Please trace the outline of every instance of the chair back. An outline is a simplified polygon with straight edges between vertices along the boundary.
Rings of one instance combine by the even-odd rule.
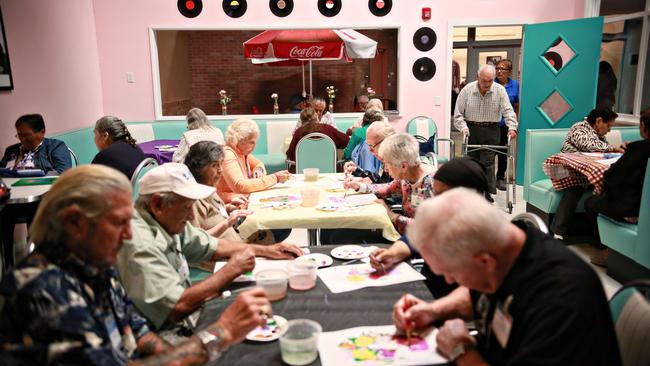
[[[531,225],[543,233],[548,234],[549,232],[547,227],[543,220],[537,215],[533,213],[526,212],[517,215],[510,221],[514,222],[521,221]]]
[[[131,178],[131,182],[133,189],[133,199],[135,200],[138,195],[138,188],[139,180],[150,170],[158,165],[157,161],[152,158],[146,158],[140,162],[140,163],[136,168]]]
[[[409,121],[407,125],[407,132],[415,137],[419,136],[423,137],[425,142],[431,137],[433,136],[435,141],[435,136],[437,133],[437,128],[435,123],[430,117],[424,116],[416,116]],[[437,144],[435,143],[433,144],[434,152],[437,153]]]
[[[624,366],[639,365],[647,365],[650,359],[650,280],[646,279],[631,282],[625,285],[614,294],[609,302],[610,310],[615,328],[622,360]]]
[[[71,158],[72,167],[80,166],[79,165],[79,161],[77,156],[72,149],[68,147],[68,150],[70,154]]]
[[[436,171],[439,167],[439,162],[437,157],[434,153],[430,152],[425,155],[420,157],[422,161],[434,167]]]
[[[299,140],[296,149],[296,173],[301,173],[304,168],[319,168],[320,173],[336,173],[336,167],[337,152],[335,142],[327,135],[320,133],[310,133]]]

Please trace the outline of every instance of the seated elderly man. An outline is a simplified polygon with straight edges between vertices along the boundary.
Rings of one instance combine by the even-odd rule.
[[[196,310],[207,300],[216,296],[222,288],[243,273],[252,270],[255,264],[255,254],[275,258],[291,258],[303,254],[297,246],[283,243],[266,246],[260,246],[214,238],[203,230],[195,227],[189,223],[193,218],[193,206],[196,200],[207,198],[215,192],[215,188],[197,183],[185,164],[167,163],[151,170],[139,181],[139,195],[135,203],[135,211],[132,221],[133,239],[126,240],[117,260],[117,267],[122,284],[140,312],[158,329],[167,330],[168,339],[191,334],[199,314]],[[222,257],[231,257],[222,269],[196,284],[192,284],[189,277],[189,264],[196,265],[207,260],[215,260]]]
[[[409,294],[403,296],[393,307],[393,318],[397,328],[404,330],[425,328],[435,322],[447,320],[439,330],[437,341],[439,351],[459,365],[538,365],[542,364],[563,365],[621,365],[616,336],[604,291],[597,275],[588,265],[556,240],[525,224],[511,223],[506,216],[476,193],[464,188],[455,188],[421,205],[408,233],[411,243],[418,249],[433,272],[444,276],[448,283],[456,282],[461,286],[448,295],[431,303],[425,302]],[[465,320],[475,320],[479,336],[472,336],[466,326]]]
[[[39,114],[29,114],[19,117],[15,123],[16,136],[21,142],[7,147],[0,163],[0,167],[10,168],[14,170],[35,169],[40,169],[46,172],[53,171],[60,173],[71,167],[71,156],[65,143],[56,139],[45,138],[46,129],[43,117]],[[5,269],[13,266],[14,256],[13,236],[15,224],[20,217],[26,218],[27,225],[30,226],[39,202],[31,202],[18,205],[6,206],[0,215],[0,227],[2,228],[3,254]]]
[[[143,363],[154,365],[183,364],[202,364],[215,359],[231,345],[240,342],[251,329],[265,322],[264,314],[270,311],[270,305],[262,289],[254,289],[241,294],[216,322],[182,344],[173,347],[151,332],[145,320],[136,313],[112,267],[123,241],[131,238],[131,222],[132,208],[130,183],[123,174],[114,169],[99,165],[85,165],[63,173],[42,201],[31,228],[31,237],[37,245],[36,250],[3,279],[0,292],[0,364],[42,365],[49,364],[122,365],[133,359],[148,357]]]

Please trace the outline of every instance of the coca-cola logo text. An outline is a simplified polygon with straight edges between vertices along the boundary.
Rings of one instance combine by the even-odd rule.
[[[290,58],[318,58],[322,57],[323,53],[324,46],[314,46],[316,45],[305,48],[301,48],[297,46],[292,47],[289,54]]]

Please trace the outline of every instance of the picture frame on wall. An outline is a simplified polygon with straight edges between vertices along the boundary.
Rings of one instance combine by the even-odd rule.
[[[502,57],[500,56],[487,56],[486,59],[486,64],[490,64],[494,66],[500,61],[501,61]]]
[[[3,19],[2,15],[2,11],[0,8],[0,90],[13,90],[13,81],[11,71],[8,48],[5,32]]]

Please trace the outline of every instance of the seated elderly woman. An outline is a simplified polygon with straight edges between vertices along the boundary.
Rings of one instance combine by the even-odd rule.
[[[224,202],[229,203],[236,197],[247,197],[250,193],[265,190],[279,182],[284,182],[289,179],[290,173],[285,170],[268,175],[263,163],[251,155],[256,146],[259,135],[259,129],[256,123],[250,119],[242,118],[235,121],[229,126],[226,132],[226,144],[224,148],[224,154],[223,173],[217,185],[217,192]]]
[[[172,160],[173,162],[182,163],[190,147],[197,142],[202,141],[213,141],[223,146],[224,140],[222,131],[210,124],[205,113],[200,108],[191,108],[186,117],[188,131],[184,132],[179,143],[178,148],[174,153]]]
[[[611,129],[618,115],[608,108],[598,108],[591,111],[585,121],[581,121],[574,124],[570,129],[566,136],[560,151],[562,153],[589,152],[610,152],[623,153],[625,145],[619,147],[610,145],[604,137]],[[580,186],[563,189],[564,194],[559,204],[555,215],[550,226],[550,230],[555,234],[556,238],[562,239],[570,226],[579,201],[587,188]]]
[[[246,209],[248,202],[245,197],[236,197],[229,204],[225,204],[216,192],[205,199],[195,201],[193,208],[193,218],[191,224],[204,230],[213,236],[233,241],[244,241],[250,243],[270,244],[274,242],[273,232],[266,230],[257,232],[248,238],[242,238],[235,230],[236,225],[252,211]],[[224,159],[224,151],[222,146],[212,141],[202,141],[193,145],[186,156],[185,163],[197,182],[210,186],[216,186],[221,176],[222,171],[221,167]]]
[[[350,140],[344,151],[344,160],[350,160],[352,153],[357,145],[366,140],[366,133],[368,126],[374,122],[379,121],[383,121],[385,117],[382,112],[374,109],[370,109],[364,113],[363,120],[362,124],[360,128],[356,128],[352,133]]]
[[[439,195],[451,189],[458,187],[463,187],[473,189],[482,195],[489,190],[487,180],[486,168],[478,161],[470,157],[464,157],[462,158],[454,159],[445,164],[440,167],[433,177],[433,185],[435,195]],[[390,269],[406,259],[420,256],[418,252],[411,246],[406,236],[402,236],[399,240],[392,244],[388,249],[380,248],[373,251],[370,257],[370,263],[372,267],[378,270],[385,271]],[[426,284],[436,299],[437,298],[445,295],[457,286],[447,284],[443,278],[432,273],[426,265],[421,272],[426,278]]]
[[[141,149],[136,145],[136,141],[131,135],[123,121],[116,117],[112,116],[105,116],[96,121],[94,132],[94,142],[99,151],[91,162],[93,164],[102,164],[113,168],[121,172],[130,179],[139,163],[146,158]]]
[[[301,125],[298,129],[294,131],[292,139],[287,152],[287,160],[296,161],[295,151],[298,143],[303,137],[311,133],[321,133],[330,137],[334,142],[337,149],[342,149],[346,147],[349,141],[349,137],[335,128],[327,124],[319,123],[317,114],[313,108],[307,107],[301,111],[300,116]],[[295,165],[290,166],[290,173],[295,173]]]
[[[348,180],[344,182],[345,188],[350,188],[360,192],[371,192],[380,198],[401,197],[404,215],[394,213],[382,200],[378,200],[385,205],[389,216],[398,231],[403,234],[407,224],[411,221],[417,207],[424,199],[432,197],[434,193],[433,180],[435,170],[432,166],[421,161],[419,157],[419,145],[416,139],[408,133],[398,133],[385,138],[379,148],[379,155],[384,164],[384,168],[394,180],[390,183],[380,184],[369,184],[354,180]]]

